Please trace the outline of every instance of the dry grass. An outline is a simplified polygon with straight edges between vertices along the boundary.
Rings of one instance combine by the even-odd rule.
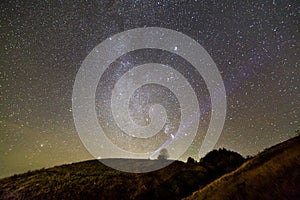
[[[6,178],[0,180],[0,199],[155,199],[164,197],[168,199],[178,199],[185,197],[214,180],[216,169],[210,167],[209,169],[196,162],[185,163],[176,161],[167,167],[153,172],[139,174],[125,173],[110,168],[95,160],[50,168],[34,171]],[[155,165],[159,162],[170,162],[165,160],[135,160],[113,159],[112,161],[117,165],[126,166],[132,169],[140,169],[146,166]],[[218,170],[218,174],[222,175],[228,172],[228,166],[231,170],[235,169],[236,161],[234,165],[230,163],[227,164],[226,170]],[[241,165],[244,160],[241,156],[237,154]],[[216,153],[220,154],[229,153],[223,150]],[[230,151],[229,154],[234,154]]]
[[[300,199],[300,137],[297,137],[275,146],[264,151],[245,163],[239,168],[237,170],[225,175],[211,183],[205,187],[186,198],[187,199],[205,199],[210,200],[217,199],[227,200],[240,199],[242,200],[247,199],[271,199],[269,200],[278,199]]]
[[[176,161],[167,167],[153,172],[137,174],[121,172],[110,168],[95,160],[59,166],[47,169],[43,169],[2,179],[0,179],[0,199],[141,199],[145,200],[150,199],[179,199],[189,196],[187,199],[294,199],[299,196],[298,188],[300,188],[299,180],[300,146],[300,136],[266,150],[248,161],[242,165],[245,159],[238,154],[224,149],[216,150],[211,152],[199,162],[191,161],[187,163]],[[128,160],[114,159],[116,165],[122,164],[128,167],[136,169],[166,161],[157,160],[153,161],[149,160]],[[235,169],[241,165],[240,169]]]

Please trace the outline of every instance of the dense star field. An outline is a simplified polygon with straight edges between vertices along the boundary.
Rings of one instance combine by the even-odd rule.
[[[0,3],[1,48],[0,95],[1,116],[0,123],[0,178],[33,169],[85,160],[93,158],[84,147],[76,131],[72,114],[72,92],[76,74],[83,61],[93,48],[106,39],[120,32],[139,27],[159,27],[171,29],[182,33],[192,38],[202,45],[216,63],[224,82],[227,98],[227,113],[224,128],[215,148],[222,147],[239,152],[243,155],[253,155],[267,147],[294,136],[295,130],[299,129],[299,87],[300,83],[299,68],[299,4],[296,0],[280,2],[275,0],[250,2],[238,1],[141,1],[137,0],[125,1],[96,1],[82,2],[78,1],[68,2],[63,0],[55,2],[6,1]],[[124,67],[152,61],[167,63],[182,69],[182,73],[189,77],[189,82],[198,88],[196,93],[201,111],[200,123],[197,135],[193,143],[181,159],[185,160],[189,155],[199,160],[198,153],[209,123],[211,114],[209,96],[205,83],[201,78],[188,74],[194,74],[193,68],[180,57],[166,52],[149,50],[131,52],[121,57],[112,64],[121,71],[112,70],[105,73],[116,73],[110,77],[118,77]],[[162,134],[170,134],[177,129],[180,112],[178,101],[166,87],[147,84],[133,95],[143,102],[137,102],[132,98],[130,104],[132,111],[131,115],[141,125],[148,125],[147,110],[147,102],[165,102],[166,111],[168,115],[167,126],[162,130]],[[106,75],[98,84],[96,96],[96,107],[99,121],[106,124],[108,138],[129,151],[141,151],[132,143],[118,140],[119,131],[112,119],[103,114],[110,94],[103,87],[114,87],[106,82],[112,80]],[[157,149],[165,138],[163,137],[148,144],[149,151]],[[144,103],[146,107],[141,111],[139,106]]]

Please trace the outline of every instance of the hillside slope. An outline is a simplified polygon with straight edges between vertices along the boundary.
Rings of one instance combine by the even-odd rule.
[[[246,162],[238,169],[214,181],[205,187],[195,192],[190,196],[184,199],[188,200],[197,199],[215,200],[223,199],[221,200],[248,199],[268,199],[272,200],[277,199],[300,199],[300,136],[294,138],[265,150],[265,151],[259,154],[252,159]]]
[[[144,199],[180,199],[186,197],[188,199],[300,199],[300,194],[298,188],[300,188],[300,137],[296,137],[287,141],[272,147],[259,154],[246,162],[244,158],[237,153],[229,151],[225,149],[214,150],[206,155],[200,162],[196,162],[192,159],[187,163],[176,161],[164,168],[156,171],[138,174],[121,172],[108,167],[96,160],[88,161],[38,170],[2,179],[0,179],[0,199]],[[142,160],[112,159],[117,164],[121,164],[133,168],[137,168],[157,164],[157,162],[171,162],[164,160]]]
[[[0,199],[144,199],[147,197],[153,197],[157,199],[167,198],[168,199],[178,199],[185,197],[214,180],[214,168],[207,168],[196,162],[192,162],[187,163],[176,161],[164,168],[153,172],[137,174],[121,172],[108,167],[104,165],[96,160],[89,161],[59,166],[52,168],[34,171],[6,178],[0,180]],[[167,160],[139,160],[117,159],[112,159],[113,163],[133,168],[135,169],[151,165],[155,165],[159,162],[171,162]],[[238,159],[231,164],[229,161],[225,169],[220,171],[220,176],[235,169],[244,162],[244,158],[238,154],[224,150],[215,152],[218,154],[232,154]],[[235,166],[238,161],[239,165]]]

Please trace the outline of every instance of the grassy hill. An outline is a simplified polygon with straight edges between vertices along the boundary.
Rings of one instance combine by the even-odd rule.
[[[218,200],[253,199],[253,200],[260,199],[268,199],[272,200],[277,199],[300,199],[300,136],[294,138],[268,149],[243,164],[241,167],[234,171],[225,175],[211,183],[205,187],[195,192],[190,196],[185,199],[189,200],[194,199]]]
[[[162,169],[152,172],[138,174],[121,172],[108,167],[95,160],[59,166],[47,169],[43,169],[9,177],[0,180],[0,199],[154,199],[160,199],[164,197],[168,199],[179,199],[187,196],[198,189],[205,186],[215,178],[215,169],[203,165],[210,165],[206,162],[198,163],[190,159],[189,163],[177,161]],[[157,165],[157,162],[171,162],[167,160],[139,160],[113,159],[112,161],[116,164],[138,169],[151,165]],[[216,154],[234,154],[240,166],[244,161],[244,158],[238,154],[225,150],[218,150]],[[218,170],[220,175],[227,173],[228,171],[236,169],[236,162],[228,162],[223,170]]]
[[[292,139],[268,149],[247,161],[237,153],[223,149],[215,150],[209,153],[198,162],[191,159],[186,163],[177,160],[165,168],[152,172],[138,174],[121,172],[108,167],[95,160],[88,161],[33,171],[5,178],[0,180],[0,199],[144,199],[220,199],[299,199],[300,195],[298,188],[300,188],[299,179],[300,159],[300,136]],[[159,162],[171,162],[166,160],[140,160],[114,159],[113,161],[116,165],[121,164],[131,168],[139,169],[146,166],[155,165]]]

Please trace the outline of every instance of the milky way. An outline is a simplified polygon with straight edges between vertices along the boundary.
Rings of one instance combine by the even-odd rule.
[[[72,113],[72,91],[76,74],[83,61],[92,49],[104,40],[122,31],[142,27],[163,27],[181,32],[194,39],[205,48],[216,64],[224,81],[227,97],[227,113],[224,128],[215,148],[224,147],[238,152],[244,155],[254,154],[269,146],[292,137],[299,128],[299,84],[299,3],[295,1],[259,1],[248,3],[241,1],[140,1],[92,1],[88,3],[59,1],[59,4],[47,2],[8,1],[0,4],[1,50],[1,91],[1,106],[0,159],[0,176],[6,176],[33,169],[84,160],[92,158],[81,142],[75,129]],[[201,143],[207,130],[211,113],[211,106],[208,92],[204,80],[196,76],[191,66],[183,59],[171,53],[147,50],[129,53],[121,57],[112,64],[116,68],[127,64],[128,66],[153,60],[165,63],[181,69],[181,73],[186,74],[192,86],[199,88],[195,92],[200,103],[201,115],[198,135],[186,153],[182,157],[183,161],[189,156],[197,158]],[[171,133],[177,129],[179,116],[177,111],[178,101],[166,88],[150,85],[143,88],[144,92],[134,94],[150,101],[163,100],[163,94],[168,94],[166,106],[174,105],[174,110],[171,109],[167,123],[161,133],[169,138]],[[137,123],[147,124],[147,115],[143,114],[146,109],[141,114],[132,112],[132,117],[140,119]],[[158,91],[157,98],[145,97],[145,91]],[[99,97],[96,104],[106,99],[106,94],[95,93]],[[111,119],[106,118],[108,126],[115,126]],[[140,106],[133,98],[130,106]],[[112,130],[106,134],[111,138],[115,137]],[[111,70],[117,75],[119,71]],[[101,122],[101,111],[98,118]],[[152,146],[157,149],[158,143]],[[100,82],[98,88],[102,87]]]

